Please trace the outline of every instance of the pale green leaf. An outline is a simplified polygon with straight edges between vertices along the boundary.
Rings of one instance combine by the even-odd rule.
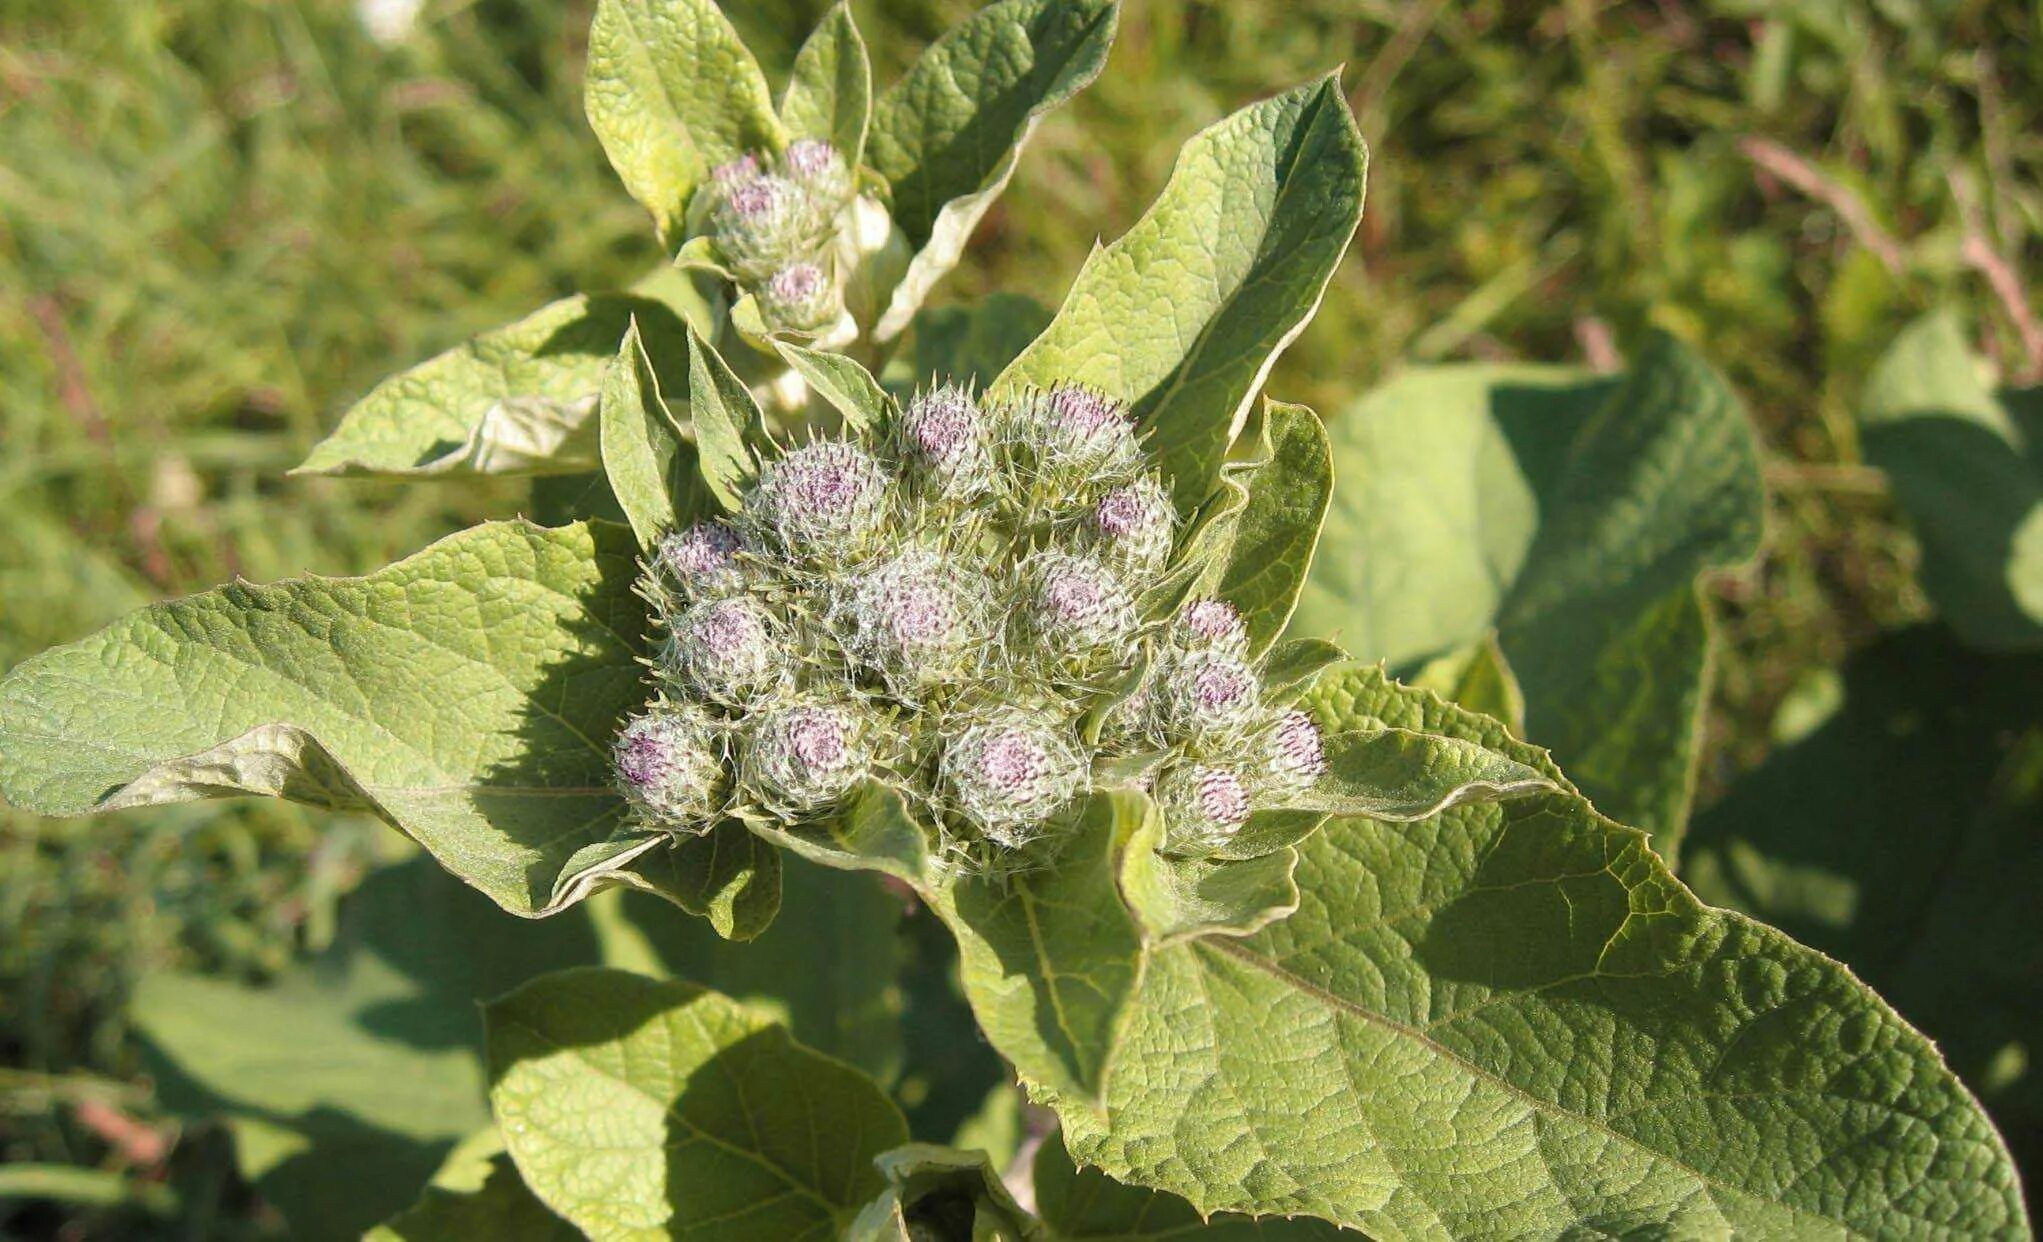
[[[1923,542],[1922,582],[1942,616],[1969,642],[1987,649],[2030,649],[2043,645],[2043,417],[2023,419],[2019,395],[1989,392],[1954,312],[1939,310],[1911,324],[1868,377],[1860,417],[1865,455],[1891,477],[1896,497]]]
[[[841,811],[820,822],[791,828],[761,820],[750,825],[757,835],[820,865],[843,870],[881,872],[918,887],[935,881],[934,847],[929,829],[921,824],[897,791],[876,781],[866,781],[849,795]]]
[[[250,792],[341,810],[373,812],[414,837],[448,868],[515,914],[539,915],[568,904],[663,839],[622,829],[622,802],[611,789],[609,741],[622,715],[641,704],[646,609],[634,592],[636,549],[628,529],[601,522],[547,529],[510,521],[470,529],[364,578],[298,578],[273,585],[238,584],[141,610],[89,638],[27,660],[0,682],[0,793],[21,808],[59,815]]]
[[[1075,1242],[1162,1242],[1167,1239],[1195,1238],[1205,1242],[1352,1242],[1356,1235],[1317,1220],[1272,1218],[1256,1219],[1225,1213],[1206,1219],[1192,1205],[1172,1195],[1115,1182],[1097,1170],[1076,1168],[1059,1134],[1052,1133],[1039,1148],[1031,1169],[1037,1212],[1054,1237]]]
[[[1682,874],[1703,898],[1765,919],[1816,949],[1838,958],[1936,1041],[1954,1068],[1982,1099],[2026,1169],[2043,1154],[2043,943],[2037,938],[2034,896],[2043,880],[2043,739],[2043,654],[1979,654],[1939,627],[1922,627],[1886,636],[1848,662],[1829,710],[1695,819]]]
[[[912,1143],[879,1156],[876,1164],[887,1183],[886,1189],[860,1213],[845,1236],[845,1242],[922,1242],[926,1239],[966,1242],[1039,1242],[1045,1236],[1039,1224],[1017,1204],[985,1152],[960,1150],[921,1143]]]
[[[1742,410],[1722,380],[1689,349],[1663,337],[1653,339],[1625,378],[1607,379],[1562,369],[1484,365],[1415,369],[1329,421],[1338,487],[1291,632],[1332,638],[1357,656],[1415,674],[1428,660],[1484,640],[1492,631],[1525,699],[1524,737],[1549,749],[1603,811],[1649,830],[1662,854],[1674,853],[1692,792],[1711,636],[1694,584],[1699,573],[1740,563],[1755,552],[1764,514],[1757,451]]]
[[[749,390],[712,346],[690,327],[687,336],[687,368],[685,388],[676,399],[685,403],[693,431],[701,477],[710,494],[729,513],[741,508],[743,492],[758,475],[758,462],[753,448],[762,438],[763,414]]]
[[[1323,670],[1348,658],[1340,647],[1323,639],[1299,638],[1280,641],[1269,652],[1263,667],[1263,683],[1266,694],[1282,702]]]
[[[1243,109],[1193,138],[1183,149],[1168,183],[1145,215],[1125,235],[1089,258],[1049,329],[1001,376],[999,387],[1079,381],[1130,403],[1183,511],[1202,501],[1269,368],[1313,314],[1361,216],[1366,159],[1364,146],[1335,79],[1328,78]]]
[[[1232,524],[1233,534],[1228,559],[1213,593],[1236,606],[1249,635],[1251,654],[1261,654],[1284,632],[1305,582],[1334,486],[1327,435],[1317,416],[1306,407],[1272,402],[1267,407],[1268,461],[1249,475],[1247,504]]]
[[[815,350],[787,341],[775,341],[775,348],[794,371],[799,374],[813,392],[840,414],[847,428],[862,432],[873,432],[882,426],[891,409],[891,401],[875,379],[858,362],[841,354]]]
[[[1292,877],[1298,855],[1287,846],[1244,861],[1175,858],[1160,853],[1164,843],[1162,820],[1151,803],[1125,836],[1118,864],[1118,881],[1123,897],[1151,944],[1166,945],[1204,935],[1247,935],[1296,910],[1301,895]]]
[[[1026,1078],[1078,1099],[1098,1098],[1104,1089],[1127,1003],[1139,981],[1143,960],[1141,933],[1119,895],[1116,874],[1121,841],[1141,818],[1149,799],[1134,791],[1111,791],[1092,794],[1054,863],[1009,876],[965,875],[925,893],[958,940],[965,990],[986,1037]]]
[[[1744,918],[1705,908],[1673,879],[1639,833],[1600,817],[1535,750],[1513,741],[1500,724],[1397,686],[1368,668],[1321,680],[1307,701],[1322,727],[1335,734],[1362,722],[1456,737],[1506,754],[1558,782],[1550,794],[1458,807],[1418,824],[1338,819],[1300,846],[1300,910],[1246,939],[1208,937],[1152,953],[1113,1056],[1129,1070],[1110,1077],[1103,1112],[1088,1101],[1054,1098],[1075,1155],[1113,1176],[1186,1197],[1196,1209],[1311,1214],[1385,1236],[2003,1236],[2024,1231],[2016,1178],[1997,1135],[1932,1047],[1838,964]]]
[[[783,1027],[729,999],[685,983],[653,981],[619,971],[583,969],[544,975],[485,1008],[492,1112],[526,1183],[541,1200],[593,1239],[663,1236],[688,1239],[833,1239],[884,1186],[872,1160],[908,1138],[900,1113],[871,1080],[845,1065],[793,1043]]]
[[[348,410],[337,427],[293,472],[301,474],[403,477],[485,474],[573,474],[598,466],[596,412],[602,387],[623,335],[635,316],[654,347],[677,347],[683,330],[676,295],[663,283],[660,297],[630,295],[575,296],[554,302],[516,323],[488,332],[382,382]]]
[[[588,119],[625,188],[653,215],[661,237],[672,247],[678,245],[689,197],[714,166],[754,151],[779,151],[786,139],[759,66],[713,0],[600,0],[590,29],[584,100]]]
[[[600,450],[611,492],[623,508],[642,548],[651,548],[661,534],[681,525],[681,513],[693,511],[697,468],[694,446],[683,439],[661,395],[659,385],[633,320],[605,383],[600,406]]]
[[[848,167],[856,169],[864,162],[865,141],[872,108],[872,73],[866,47],[846,0],[840,0],[828,10],[797,53],[780,106],[781,123],[791,138],[813,138],[830,142],[840,151]]]

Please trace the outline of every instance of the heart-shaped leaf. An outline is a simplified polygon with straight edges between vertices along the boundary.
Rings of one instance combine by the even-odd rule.
[[[1365,148],[1336,81],[1329,77],[1243,109],[1193,138],[1182,150],[1170,179],[1148,211],[1123,237],[1090,255],[1052,324],[1000,378],[997,388],[1080,381],[1130,403],[1183,512],[1204,499],[1268,369],[1310,318],[1362,214]]]
[[[678,1236],[834,1239],[885,1186],[872,1161],[908,1138],[901,1114],[873,1082],[850,1067],[793,1043],[784,1028],[723,996],[683,983],[653,981],[615,970],[581,969],[549,974],[485,1007],[491,1107],[518,1169],[535,1195],[592,1239]]]
[[[870,161],[891,185],[893,217],[916,252],[872,334],[883,342],[904,331],[934,283],[955,265],[975,226],[1011,178],[1021,151],[1041,116],[1085,87],[1103,67],[1115,33],[1119,5],[1111,0],[1001,0],[980,10],[938,39],[876,103],[870,139]]]
[[[819,139],[835,145],[849,168],[859,168],[864,161],[864,148],[872,107],[872,74],[866,46],[851,13],[848,0],[841,0],[830,8],[797,53],[780,106],[780,119],[790,137]]]
[[[2020,392],[1989,392],[1954,312],[1932,312],[1909,327],[1869,375],[1859,417],[1866,457],[1890,475],[1896,496],[1923,543],[1922,582],[1943,617],[1970,643],[1989,649],[2032,649],[2043,645],[2043,404]]]
[[[1415,676],[1427,661],[1496,637],[1503,661],[1523,691],[1526,738],[1545,747],[1607,814],[1649,830],[1662,854],[1673,857],[1692,791],[1711,634],[1694,584],[1699,573],[1740,563],[1756,550],[1764,512],[1754,437],[1734,396],[1718,375],[1688,348],[1661,336],[1648,343],[1628,375],[1618,380],[1553,368],[1470,366],[1416,369],[1329,421],[1339,487],[1291,632],[1329,637],[1357,656]]]
[[[600,522],[548,529],[509,521],[472,528],[365,578],[300,578],[268,586],[238,584],[138,611],[91,637],[25,661],[0,682],[0,794],[19,807],[58,815],[251,792],[379,816],[414,837],[452,871],[514,913],[539,916],[566,905],[663,840],[623,829],[623,802],[611,789],[609,741],[622,715],[641,704],[646,605],[635,595],[636,548],[628,529]]]
[[[600,0],[590,30],[585,92],[587,118],[626,189],[653,215],[661,237],[670,248],[678,246],[689,197],[714,166],[758,150],[777,151],[785,144],[785,134],[758,63],[713,0]]]
[[[1513,741],[1500,724],[1398,686],[1370,668],[1322,678],[1304,702],[1331,734],[1363,722],[1460,738],[1507,755],[1553,781],[1554,791],[1505,802],[1464,805],[1416,824],[1340,818],[1299,846],[1299,911],[1245,939],[1208,937],[1150,952],[1111,1054],[1117,1066],[1100,1103],[1050,1090],[1075,1154],[1116,1178],[1184,1196],[1199,1212],[1307,1213],[1381,1235],[1640,1233],[1787,1235],[1888,1233],[1900,1223],[1975,1237],[2021,1231],[2017,1180],[1997,1134],[1931,1046],[1838,964],[1742,917],[1707,909],[1675,881],[1638,832],[1603,819],[1536,750]]]

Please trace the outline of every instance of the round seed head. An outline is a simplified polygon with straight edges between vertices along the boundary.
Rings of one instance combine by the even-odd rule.
[[[693,696],[721,703],[740,703],[776,682],[786,669],[787,654],[777,624],[762,604],[746,595],[700,601],[683,611],[673,624],[662,657],[669,674]]]
[[[1132,598],[1118,576],[1095,559],[1048,550],[1038,554],[1024,567],[1022,617],[1029,636],[1047,654],[1055,656],[1081,656],[1124,645],[1133,637],[1139,625]]]
[[[1294,709],[1281,712],[1270,726],[1265,738],[1266,779],[1273,791],[1284,797],[1294,796],[1305,791],[1328,770],[1320,729],[1306,713]]]
[[[902,411],[895,428],[896,449],[913,474],[939,496],[956,500],[981,494],[992,488],[994,474],[991,441],[986,415],[967,389],[956,385],[945,385],[917,395]]]
[[[992,842],[1010,848],[1023,845],[1039,833],[1044,822],[1071,799],[1084,784],[1084,762],[1078,749],[1066,735],[1043,721],[1025,715],[1013,714],[968,726],[947,744],[941,762],[942,774],[960,812]]]
[[[739,560],[741,542],[735,530],[721,521],[699,521],[683,530],[671,532],[661,538],[656,551],[657,562],[690,599],[714,598],[740,591],[746,583],[745,569]]]
[[[760,311],[769,326],[804,331],[820,330],[836,319],[842,308],[840,291],[819,266],[808,262],[799,262],[776,271],[757,292]]]
[[[867,549],[880,532],[888,506],[888,479],[878,463],[860,446],[843,440],[819,440],[793,450],[764,467],[756,484],[744,501],[745,517],[767,544],[792,560],[835,566]]]
[[[630,719],[614,739],[612,757],[617,786],[638,819],[650,826],[676,832],[697,833],[707,830],[720,803],[724,772],[719,734],[711,719],[697,707],[662,704]]]
[[[1234,654],[1215,650],[1199,650],[1171,659],[1158,681],[1154,713],[1159,728],[1170,740],[1207,741],[1239,734],[1253,725],[1259,717],[1260,682],[1253,668]]]
[[[742,775],[745,791],[776,812],[797,816],[819,811],[841,799],[868,771],[871,759],[863,721],[854,707],[816,700],[800,700],[772,705],[746,723]]]
[[[1250,816],[1250,802],[1246,786],[1236,774],[1228,770],[1195,763],[1176,764],[1157,777],[1152,792],[1164,817],[1166,847],[1170,852],[1194,856],[1210,854],[1233,838]]]
[[[1232,604],[1216,599],[1205,598],[1187,602],[1180,610],[1172,627],[1172,637],[1178,646],[1187,650],[1212,650],[1239,654],[1246,650],[1248,638],[1246,627],[1239,612]]]
[[[1103,559],[1143,575],[1160,571],[1168,560],[1174,542],[1176,514],[1167,491],[1154,476],[1146,476],[1136,482],[1110,490],[1097,501],[1090,516],[1090,543]]]
[[[899,693],[922,685],[959,679],[976,670],[989,643],[990,593],[978,571],[953,564],[934,551],[920,549],[901,554],[862,574],[853,590],[848,610],[847,645],[856,659],[879,673]]]

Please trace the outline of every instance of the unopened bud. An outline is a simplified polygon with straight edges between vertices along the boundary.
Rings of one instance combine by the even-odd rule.
[[[712,216],[712,234],[721,258],[743,284],[759,284],[769,279],[773,273],[815,252],[823,244],[828,216],[805,187],[781,175],[763,173],[725,188]]]
[[[1229,770],[1195,763],[1175,764],[1156,779],[1152,791],[1164,818],[1166,848],[1174,853],[1197,856],[1213,853],[1234,837],[1250,816],[1250,801],[1245,783]]]
[[[894,428],[897,451],[912,473],[935,495],[954,500],[980,495],[991,489],[995,477],[990,430],[985,412],[964,386],[945,385],[917,395],[904,407]]]
[[[1094,559],[1052,551],[1038,553],[1024,568],[1022,614],[1028,637],[1040,645],[1046,654],[1062,657],[1087,655],[1125,644],[1139,626],[1132,598],[1118,576]]]
[[[1086,387],[1061,386],[1035,396],[1018,425],[1040,470],[1053,484],[1090,481],[1102,475],[1130,469],[1141,457],[1132,422],[1124,405]]]
[[[1243,659],[1223,651],[1199,650],[1170,658],[1157,683],[1155,711],[1158,727],[1172,741],[1202,742],[1244,733],[1259,719],[1260,681],[1253,669]]]
[[[819,265],[802,261],[781,269],[773,274],[756,293],[762,318],[772,328],[811,332],[821,331],[835,321],[842,310],[841,293]]]
[[[916,686],[959,679],[980,665],[989,644],[990,591],[977,570],[949,563],[939,554],[925,549],[907,552],[862,573],[852,592],[847,621],[847,645],[857,660],[878,671],[897,692],[910,691]]]
[[[785,673],[787,653],[772,615],[757,601],[744,595],[695,603],[675,618],[664,652],[664,663],[682,687],[697,697],[721,703],[739,703],[771,685]]]
[[[731,594],[744,588],[746,580],[745,570],[739,559],[741,542],[736,532],[722,521],[702,521],[664,536],[657,546],[656,559],[688,598],[700,600]]]
[[[1029,716],[1016,714],[969,726],[948,743],[941,761],[943,776],[960,812],[996,844],[1012,848],[1026,843],[1039,833],[1044,822],[1078,793],[1084,782],[1084,763],[1076,746],[1063,732]]]
[[[669,831],[699,833],[708,829],[719,804],[724,778],[723,756],[718,731],[706,713],[695,707],[660,704],[627,722],[613,742],[613,765],[618,788],[642,823]]]
[[[1092,546],[1103,559],[1144,576],[1160,571],[1169,559],[1175,536],[1176,514],[1167,491],[1153,475],[1109,491],[1097,501],[1090,516],[1089,536]]]
[[[1172,640],[1181,648],[1187,650],[1212,650],[1236,654],[1246,652],[1248,640],[1246,625],[1234,605],[1218,599],[1203,598],[1188,602],[1180,610],[1171,627]]]
[[[820,198],[838,204],[849,197],[851,186],[850,175],[842,156],[830,142],[815,139],[800,139],[790,144],[784,153],[782,163],[787,175]]]
[[[1279,797],[1296,796],[1312,786],[1328,770],[1320,728],[1306,713],[1294,709],[1281,712],[1270,726],[1265,737],[1266,782]]]
[[[745,517],[774,548],[793,560],[834,566],[865,551],[881,531],[888,508],[888,479],[879,464],[862,447],[845,440],[819,440],[795,449],[765,466],[753,490],[744,498]]]
[[[744,790],[778,813],[798,816],[821,810],[841,799],[867,773],[871,763],[863,722],[850,706],[811,700],[771,705],[745,726]]]

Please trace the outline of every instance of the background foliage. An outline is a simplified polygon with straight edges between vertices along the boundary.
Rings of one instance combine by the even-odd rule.
[[[2036,758],[2015,712],[1983,692],[1954,720],[1935,696],[1975,684],[2008,695],[2034,668],[1969,656],[1940,628],[1881,634],[1931,617],[1916,541],[1860,437],[1875,363],[1916,315],[1940,306],[2010,380],[2037,379],[2018,299],[2034,277],[2043,220],[2043,29],[2031,5],[1935,0],[1656,4],[1145,0],[1129,10],[1106,74],[1043,128],[938,304],[1008,288],[1055,303],[1097,234],[1117,234],[1155,194],[1182,139],[1235,106],[1338,63],[1373,153],[1369,217],[1319,316],[1271,379],[1272,394],[1338,414],[1409,361],[1565,362],[1608,371],[1663,327],[1725,371],[1760,431],[1770,494],[1767,539],[1754,569],[1705,577],[1705,605],[1722,623],[1686,877],[1710,900],[1743,906],[1853,964],[1946,1047],[2020,1147],[2037,1111],[2024,1075],[2037,975],[2018,954],[1981,959],[1976,985],[2018,1000],[1941,1026],[1954,978],[1931,954],[1948,918],[2016,868],[1982,866],[1977,853],[2033,818]],[[528,504],[523,487],[411,488],[284,477],[344,406],[384,374],[556,296],[629,282],[656,259],[641,213],[614,181],[581,117],[577,76],[588,12],[580,0],[428,0],[411,35],[380,45],[344,0],[139,0],[110,6],[0,0],[0,445],[0,666],[94,628],[135,604],[243,577],[368,570],[480,516]],[[266,802],[168,808],[82,822],[0,817],[0,1224],[31,1237],[275,1231],[214,1134],[174,1131],[126,1015],[135,980],[166,969],[255,982],[336,947],[336,897],[396,848],[394,833]],[[1945,826],[1939,806],[1806,824],[1788,842],[1739,809],[1738,776],[1787,783],[1835,750],[1857,756],[1901,728],[1948,743],[1909,755],[1964,808],[1931,864],[1897,864],[1884,845]],[[970,7],[969,0],[882,0],[857,6],[883,78]],[[767,0],[730,6],[770,65],[785,62],[822,3]],[[1855,917],[1861,886],[1922,929],[1915,952]],[[921,1075],[983,1076],[909,1051]],[[1898,887],[1886,869],[1945,877],[1941,888]]]

